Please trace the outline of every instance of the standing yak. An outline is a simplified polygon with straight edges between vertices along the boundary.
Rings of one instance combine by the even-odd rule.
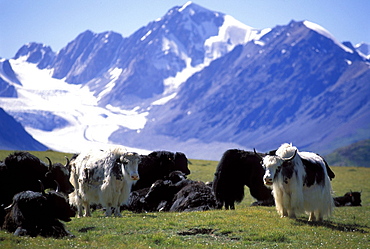
[[[330,175],[327,171],[327,165],[321,157],[315,153],[305,152],[298,152],[298,149],[290,144],[285,143],[279,147],[274,156],[268,155],[263,158],[263,164],[266,171],[263,178],[266,185],[272,188],[277,211],[283,217],[296,218],[297,214],[305,212],[309,215],[309,221],[322,221],[325,216],[330,216],[334,207],[334,202],[331,193]],[[311,162],[309,164],[304,164],[302,157]]]
[[[244,197],[244,186],[249,187],[250,193],[261,205],[273,205],[274,201],[270,190],[264,185],[263,178],[265,172],[261,164],[261,159],[253,152],[234,149],[230,149],[224,153],[217,167],[213,183],[213,190],[216,198],[219,203],[219,207],[221,208],[225,205],[225,209],[235,209],[235,202],[240,203]]]
[[[140,158],[138,154],[134,152],[127,152],[124,148],[116,146],[105,150],[92,150],[78,155],[75,159],[71,160],[72,170],[71,181],[75,188],[75,191],[69,195],[69,200],[71,204],[77,207],[79,217],[83,217],[83,208],[85,211],[84,216],[91,216],[90,208],[90,204],[101,204],[106,210],[105,215],[108,217],[112,215],[112,207],[116,217],[121,217],[119,205],[127,203],[133,183],[139,179],[138,169],[138,165]]]

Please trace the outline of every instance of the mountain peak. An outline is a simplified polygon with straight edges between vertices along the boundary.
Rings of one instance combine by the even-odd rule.
[[[195,22],[198,23],[208,21],[216,17],[223,17],[224,15],[223,13],[210,10],[203,7],[190,1],[188,1],[188,2],[181,6],[177,6],[173,8],[168,11],[166,16],[182,16],[182,20],[189,18]]]
[[[303,21],[303,24],[308,28],[328,38],[329,39],[333,40],[333,42],[347,52],[352,53],[353,53],[353,51],[338,41],[337,40],[330,32],[321,26],[317,24],[306,20],[307,21]]]
[[[21,57],[25,57],[27,62],[38,64],[38,68],[42,69],[46,68],[51,62],[54,59],[55,55],[50,46],[47,46],[43,44],[34,42],[26,44],[19,49],[14,58],[15,59],[17,59]]]
[[[186,3],[178,9],[178,12],[189,12],[191,13],[195,11],[198,12],[207,12],[211,11],[207,9],[202,7],[201,6],[196,4],[191,1],[189,1]]]
[[[370,59],[370,45],[369,43],[365,43],[363,42],[355,45],[355,49],[364,55],[364,57],[366,57],[369,61]]]

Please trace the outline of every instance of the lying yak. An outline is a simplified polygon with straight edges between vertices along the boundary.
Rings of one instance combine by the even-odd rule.
[[[157,180],[150,188],[146,188],[131,192],[130,199],[127,209],[136,212],[174,211],[180,212],[185,211],[196,211],[213,209],[217,208],[217,203],[211,187],[202,182],[194,181],[186,178],[185,174],[180,171],[175,171],[170,173],[170,175],[163,180]]]
[[[347,206],[362,206],[361,203],[361,192],[355,192],[349,191],[351,192],[347,192],[344,196],[334,197],[334,202],[336,207]]]
[[[190,171],[188,167],[188,162],[187,158],[184,154],[180,152],[158,151],[154,151],[147,155],[141,155],[140,162],[138,168],[140,179],[133,185],[132,190],[137,190],[150,187],[156,180],[162,180],[172,172],[175,171],[180,171],[186,175],[190,174]]]
[[[57,163],[53,164],[48,157],[49,164],[45,163],[35,156],[27,152],[22,152],[18,151],[11,154],[5,158],[4,162],[0,162],[0,204],[7,206],[11,204],[13,196],[17,193],[28,190],[35,191],[39,191],[40,187],[39,179],[46,188],[51,188],[55,190],[57,188],[56,181],[59,183],[59,191],[67,195],[75,190],[70,182],[69,183],[70,171],[69,161],[64,165]]]
[[[19,193],[14,196],[12,204],[6,208],[7,212],[3,226],[4,229],[18,236],[29,236],[34,237],[38,236],[59,238],[68,236],[69,237],[74,237],[65,227],[61,221],[69,222],[75,215],[75,211],[70,206],[64,195],[57,191],[52,190],[47,193],[43,192],[25,191]]]

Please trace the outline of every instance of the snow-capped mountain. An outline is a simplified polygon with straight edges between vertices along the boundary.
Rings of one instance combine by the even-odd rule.
[[[37,64],[38,69],[44,69],[51,64],[55,57],[55,52],[53,52],[50,46],[45,46],[44,44],[40,44],[36,43],[33,42],[25,45],[20,48],[16,54],[14,58],[15,59],[17,59],[21,57],[25,57],[26,58],[26,62],[31,62],[29,63]]]
[[[190,2],[181,7],[174,7],[163,17],[154,21],[143,27],[127,38],[123,38],[120,34],[112,32],[106,32],[98,34],[88,31],[81,34],[58,53],[53,63],[48,66],[53,69],[53,78],[64,79],[67,83],[87,85],[94,93],[98,97],[99,105],[104,106],[108,104],[122,107],[147,105],[163,95],[170,96],[189,76],[205,67],[213,60],[231,51],[236,45],[244,43],[258,35],[256,31],[231,17],[218,12],[213,12]]]
[[[356,141],[368,127],[370,120],[369,104],[370,82],[370,66],[361,55],[336,41],[328,32],[310,22],[292,22],[288,25],[274,28],[257,42],[251,42],[238,47],[189,79],[177,95],[175,99],[163,107],[158,107],[149,114],[146,129],[150,134],[159,134],[177,138],[181,141],[197,139],[203,142],[226,142],[255,147],[262,151],[272,149],[287,141],[295,143],[301,148],[326,153],[338,145]]]
[[[188,1],[185,5],[172,8],[162,17],[141,28],[127,38],[115,32],[94,33],[86,30],[57,53],[42,44],[28,44],[22,47],[14,59],[1,61],[0,75],[0,106],[22,123],[35,138],[51,148],[57,150],[78,152],[89,146],[104,146],[111,143],[149,150],[162,149],[185,152],[190,158],[219,159],[224,151],[229,148],[250,149],[254,147],[261,151],[272,150],[284,142],[292,142],[300,148],[325,154],[338,147],[369,137],[370,64],[366,54],[350,43],[340,43],[328,31],[316,24],[307,21],[290,23],[286,25],[263,30],[256,30],[223,13],[211,11]]]

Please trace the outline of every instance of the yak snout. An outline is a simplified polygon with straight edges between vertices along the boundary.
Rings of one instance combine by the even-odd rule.
[[[270,177],[269,176],[265,176],[264,179],[264,184],[268,186],[271,186],[273,183],[273,179]]]
[[[137,174],[132,174],[131,177],[131,179],[136,181],[140,179],[139,175]]]

